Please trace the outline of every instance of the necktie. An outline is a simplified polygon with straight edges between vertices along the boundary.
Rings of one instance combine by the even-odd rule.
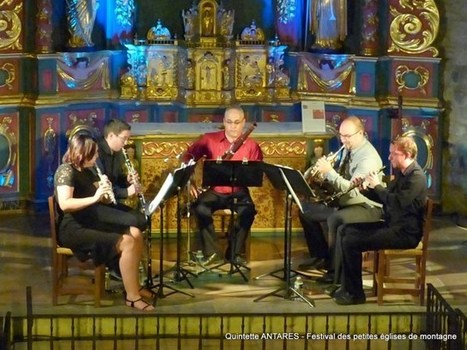
[[[345,176],[346,171],[348,167],[348,165],[350,161],[351,152],[349,151],[348,150],[345,157],[343,160],[340,164],[338,172],[340,176]]]

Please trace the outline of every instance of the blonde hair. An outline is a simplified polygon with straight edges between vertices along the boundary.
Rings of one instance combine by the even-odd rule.
[[[408,157],[412,159],[416,158],[418,152],[418,148],[416,143],[412,137],[406,136],[398,136],[391,142],[397,149],[403,153]]]

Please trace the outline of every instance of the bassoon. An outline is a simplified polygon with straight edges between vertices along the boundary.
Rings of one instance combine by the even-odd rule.
[[[230,160],[233,156],[246,140],[248,137],[253,131],[256,127],[258,123],[254,122],[232,143],[229,149],[225,151],[223,155],[221,157],[222,160]]]

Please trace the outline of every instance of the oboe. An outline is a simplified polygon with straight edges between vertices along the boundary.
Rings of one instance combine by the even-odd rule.
[[[112,189],[111,189],[105,194],[105,198],[111,201],[114,205],[117,204],[114,193]],[[95,167],[98,175],[100,179],[100,182],[105,183],[103,182],[109,181],[105,175],[103,174],[101,170],[97,164],[95,164]]]
[[[134,184],[137,189],[140,189],[140,184],[136,179],[135,174],[137,174],[135,169],[125,149],[126,148],[122,148],[122,152],[124,156],[125,161],[125,165],[127,168],[128,174],[130,174],[134,179]],[[141,208],[143,212],[146,212],[146,201],[143,193],[141,192],[137,192],[138,198],[139,199]]]

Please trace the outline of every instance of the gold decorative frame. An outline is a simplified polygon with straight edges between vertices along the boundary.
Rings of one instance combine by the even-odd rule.
[[[0,186],[6,186],[11,187],[10,181],[14,175],[13,167],[16,162],[16,150],[14,146],[16,145],[16,136],[14,132],[10,129],[10,125],[12,122],[12,117],[4,117],[0,122],[0,140],[3,138],[5,141],[6,151],[7,149],[8,153],[7,157],[5,157],[6,161],[2,164],[0,164]],[[0,142],[0,149],[4,150],[3,148]],[[3,150],[1,154],[4,154]]]

